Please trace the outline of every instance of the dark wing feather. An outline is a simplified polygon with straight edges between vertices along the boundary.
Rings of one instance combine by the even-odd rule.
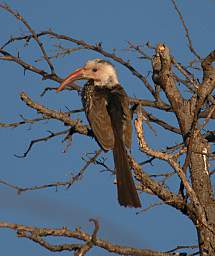
[[[120,85],[116,85],[110,92],[111,92],[110,100],[109,102],[111,106],[112,110],[109,111],[115,113],[116,119],[118,120],[113,121],[113,123],[117,122],[119,125],[118,129],[121,130],[122,128],[122,138],[124,143],[129,150],[131,148],[132,138],[132,129],[131,116],[131,112],[129,108],[129,99],[124,89]]]
[[[124,90],[120,85],[116,85],[112,88],[108,87],[100,88],[94,86],[93,81],[89,81],[84,87],[82,94],[82,100],[87,118],[97,141],[104,150],[108,150],[112,149],[113,153],[116,171],[118,194],[118,199],[120,204],[126,206],[140,207],[141,205],[130,170],[126,148],[131,148],[131,115],[129,107],[129,100]]]
[[[107,111],[107,106],[106,95],[103,90],[101,90],[97,88],[93,85],[93,81],[89,81],[84,87],[83,91],[82,92],[82,100],[87,118],[89,122],[95,137],[97,141],[102,148],[102,149],[106,151],[114,148],[114,136],[111,123],[110,117]]]
[[[124,90],[120,85],[116,85],[110,92],[108,103],[108,111],[111,119],[115,140],[113,151],[113,153],[116,170],[117,186],[119,203],[124,206],[141,207],[141,204],[139,198],[130,170],[126,148],[130,148],[131,144],[131,131],[132,127],[131,122],[131,115],[129,107],[129,100],[127,95]]]

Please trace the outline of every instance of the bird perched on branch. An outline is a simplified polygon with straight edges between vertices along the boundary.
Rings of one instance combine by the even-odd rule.
[[[131,145],[131,135],[132,131],[131,116],[129,105],[129,99],[126,93],[120,84],[119,84],[116,71],[113,65],[109,62],[99,59],[94,59],[88,61],[85,65],[67,76],[57,90],[59,92],[66,86],[77,80],[88,80],[82,91],[82,100],[85,112],[97,142],[104,151],[112,150],[115,164],[117,185],[119,204],[127,207],[142,207],[139,198],[130,170],[127,153],[127,149],[130,149]]]

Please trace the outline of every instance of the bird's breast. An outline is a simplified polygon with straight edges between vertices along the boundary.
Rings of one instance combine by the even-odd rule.
[[[91,85],[86,84],[83,89],[82,92],[82,102],[86,112],[89,112],[92,107],[92,102],[94,95],[94,87]]]

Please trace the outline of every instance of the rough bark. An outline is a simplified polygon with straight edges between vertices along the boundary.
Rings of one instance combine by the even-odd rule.
[[[196,225],[199,241],[201,255],[215,255],[215,203],[213,197],[213,192],[210,179],[208,168],[208,158],[206,155],[199,153],[194,152],[200,152],[205,153],[209,152],[209,146],[207,141],[198,133],[195,137],[193,141],[192,151],[190,161],[191,166],[190,171],[191,176],[192,186],[205,212],[206,217],[208,226],[203,225],[200,223],[195,223]],[[213,232],[210,231],[213,230]]]
[[[156,50],[156,55],[152,62],[154,73],[153,78],[155,82],[161,86],[167,97],[177,118],[185,146],[187,147],[187,152],[183,168],[185,174],[187,169],[189,166],[191,181],[191,186],[197,199],[189,193],[187,184],[182,178],[183,185],[186,189],[188,198],[195,209],[195,215],[190,217],[195,225],[198,234],[200,254],[211,256],[215,255],[215,202],[209,172],[208,155],[210,152],[210,146],[208,141],[201,135],[201,130],[204,126],[200,125],[198,121],[200,117],[200,112],[207,98],[210,100],[210,96],[215,86],[215,69],[212,64],[215,60],[215,51],[213,51],[202,61],[203,77],[203,81],[199,86],[196,93],[188,100],[183,99],[182,96],[178,90],[173,76],[171,70],[171,58],[168,47],[162,44],[158,44]],[[212,110],[208,112],[205,121],[205,125],[213,114],[213,107]]]

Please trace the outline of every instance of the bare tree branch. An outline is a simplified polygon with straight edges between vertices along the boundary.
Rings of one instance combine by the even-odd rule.
[[[152,95],[156,97],[155,93],[153,89],[145,77],[134,68],[129,62],[124,60],[120,57],[114,54],[108,52],[102,49],[101,45],[98,44],[94,45],[88,43],[82,40],[78,40],[64,35],[58,34],[50,30],[48,31],[44,31],[38,34],[37,33],[37,37],[45,36],[46,35],[54,37],[58,39],[69,41],[75,43],[76,45],[80,45],[86,49],[98,52],[99,53],[106,57],[110,58],[115,61],[121,64],[131,71],[131,73],[137,77],[142,81],[143,81],[146,87],[150,92]],[[31,40],[29,39],[33,36],[31,35],[24,35],[26,36],[13,38],[13,40],[9,40],[6,44],[8,45],[8,42],[13,42],[16,40],[21,40],[26,39]],[[45,79],[49,78],[50,79],[56,80],[56,74],[49,74],[45,73],[44,76]],[[2,54],[7,51],[4,51],[1,47],[0,52]],[[13,57],[14,58],[10,59],[5,58],[5,60],[11,60],[15,61],[14,55]],[[31,70],[35,72],[35,69]],[[39,73],[41,72],[36,72]]]
[[[75,256],[82,256],[86,254],[95,244],[97,237],[96,238],[99,229],[99,225],[98,221],[94,219],[90,219],[89,221],[94,223],[95,227],[92,235],[90,240],[88,241],[83,245],[82,246],[74,255]]]
[[[15,128],[22,125],[29,124],[33,124],[38,122],[41,121],[50,119],[45,117],[30,119],[31,118],[26,118],[21,115],[19,116],[21,117],[23,121],[16,122],[10,123],[4,123],[0,122],[0,127],[6,128],[11,127],[11,128]]]
[[[20,232],[20,237],[25,237],[32,240],[34,239],[39,244],[47,249],[55,251],[74,251],[78,250],[81,246],[80,244],[65,244],[53,246],[44,241],[44,237],[62,237],[73,238],[87,242],[93,240],[94,245],[103,249],[111,253],[122,255],[145,256],[173,256],[176,254],[172,253],[159,252],[146,249],[141,249],[123,246],[118,245],[98,238],[96,238],[98,228],[96,225],[94,230],[93,235],[87,234],[89,233],[82,231],[79,227],[72,231],[66,228],[53,229],[49,228],[41,228],[5,222],[0,222],[0,228],[5,228],[10,229],[15,231],[19,234]]]
[[[19,56],[17,57],[11,54],[7,51],[4,50],[0,48],[0,52],[2,55],[1,57],[0,55],[0,60],[11,61],[16,63],[24,68],[24,70],[28,70],[38,74],[42,76],[43,80],[49,79],[53,80],[57,82],[61,82],[62,80],[62,79],[58,77],[55,73],[50,74],[43,70],[38,68],[35,66],[31,64],[26,63],[26,62],[19,57]]]
[[[10,188],[15,189],[18,194],[22,194],[20,193],[25,192],[31,191],[44,189],[51,188],[53,187],[57,189],[59,187],[66,187],[68,188],[74,184],[75,182],[80,181],[84,174],[84,173],[91,164],[95,164],[96,162],[97,157],[101,154],[102,150],[100,149],[94,153],[92,157],[87,160],[85,164],[80,170],[78,173],[70,177],[68,180],[60,182],[61,181],[53,182],[48,184],[32,186],[33,187],[22,187],[9,183],[4,180],[0,179],[0,184],[2,184]]]
[[[0,4],[0,8],[2,8],[11,14],[15,17],[22,22],[32,35],[32,36],[38,45],[44,57],[44,58],[48,64],[50,68],[52,74],[54,74],[54,67],[49,58],[44,47],[42,42],[39,39],[39,38],[35,32],[29,24],[20,13],[19,13],[15,11],[7,4]]]
[[[201,61],[201,57],[200,56],[196,51],[193,46],[192,43],[191,37],[190,37],[188,28],[180,11],[179,8],[178,8],[175,0],[171,0],[178,15],[180,19],[185,30],[185,35],[188,41],[190,51],[196,56],[194,57],[198,57],[196,58]]]
[[[74,83],[73,83],[71,84],[69,85],[71,86],[67,86],[63,89],[66,90],[71,90],[69,91],[73,90],[76,90],[77,92],[81,92],[81,86],[78,85]],[[47,87],[41,92],[40,96],[42,97],[49,91],[57,91],[55,90],[59,87]]]
[[[173,168],[176,170],[184,185],[186,189],[191,201],[196,209],[198,213],[198,217],[200,222],[205,224],[206,226],[207,224],[206,217],[204,212],[195,193],[187,180],[185,175],[182,169],[178,163],[175,160],[173,155],[153,150],[149,147],[145,141],[143,132],[142,123],[142,118],[140,113],[135,121],[135,126],[137,134],[139,146],[140,146],[140,150],[152,157],[154,157],[167,161],[171,166]]]
[[[149,175],[143,171],[140,165],[131,157],[129,157],[130,164],[134,171],[135,176],[136,178],[144,188],[143,192],[145,188],[148,188],[153,194],[157,196],[163,201],[167,204],[181,211],[182,213],[191,217],[193,216],[193,210],[182,198],[170,191],[159,182],[149,177]]]
[[[159,206],[166,204],[163,202],[158,201],[158,202],[153,203],[149,205],[149,206],[142,209],[138,212],[137,211],[137,215],[145,212],[151,210],[151,209],[156,207]]]
[[[66,130],[58,132],[54,132],[48,131],[50,134],[50,135],[43,137],[32,140],[29,145],[26,151],[21,155],[15,154],[16,157],[21,158],[25,158],[31,150],[34,144],[41,142],[45,142],[51,139],[52,138],[68,133],[71,130],[69,129]]]
[[[194,249],[198,248],[198,245],[180,245],[176,247],[175,248],[168,251],[166,252],[173,252],[184,249]]]
[[[24,92],[23,91],[20,95],[21,100],[25,102],[28,106],[34,109],[38,112],[49,118],[55,119],[60,121],[64,123],[66,125],[73,127],[75,133],[76,132],[84,135],[91,136],[92,136],[92,133],[89,127],[90,126],[82,125],[79,120],[73,120],[69,117],[69,113],[64,112],[60,112],[53,110],[51,110],[45,107],[40,104],[33,102],[33,100]]]

